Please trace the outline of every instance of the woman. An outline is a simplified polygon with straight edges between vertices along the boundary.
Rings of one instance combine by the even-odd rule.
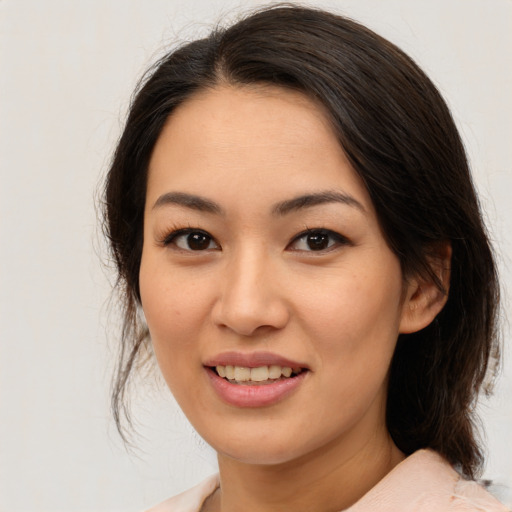
[[[154,509],[175,511],[338,510],[506,510],[474,481],[483,460],[473,426],[473,410],[491,355],[498,353],[495,326],[498,297],[496,272],[460,138],[444,101],[424,73],[395,46],[355,22],[319,10],[280,5],[254,14],[223,30],[218,30],[165,56],[143,82],[134,100],[106,184],[106,227],[124,291],[125,311],[122,352],[113,401],[118,424],[128,377],[150,344],[167,384],[196,430],[218,453],[219,475]]]

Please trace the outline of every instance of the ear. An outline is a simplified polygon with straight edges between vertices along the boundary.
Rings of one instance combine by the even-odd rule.
[[[440,289],[430,277],[414,276],[407,280],[405,288],[401,319],[399,329],[399,333],[403,334],[416,332],[429,325],[443,308],[448,298],[452,250],[450,242],[443,242],[432,246],[428,259],[429,263],[438,280],[443,286],[444,290]]]

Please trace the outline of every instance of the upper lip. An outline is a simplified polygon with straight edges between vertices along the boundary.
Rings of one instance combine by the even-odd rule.
[[[204,362],[204,366],[212,367],[217,366],[238,366],[252,368],[274,365],[284,367],[308,369],[308,367],[302,363],[270,352],[262,352],[244,353],[231,351],[233,352],[226,352],[216,355]]]

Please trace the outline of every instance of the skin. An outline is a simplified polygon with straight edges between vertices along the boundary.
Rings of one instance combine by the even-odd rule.
[[[140,278],[142,303],[159,366],[174,396],[197,431],[217,451],[222,487],[204,504],[204,510],[241,511],[337,511],[351,505],[404,458],[385,429],[386,378],[399,332],[414,332],[429,324],[442,307],[445,299],[432,284],[413,278],[404,281],[399,260],[386,244],[369,194],[350,165],[320,106],[299,93],[270,87],[233,87],[227,85],[196,94],[173,112],[155,146],[149,169]],[[300,386],[285,399],[266,407],[242,408],[224,403],[213,390],[202,364],[208,359],[224,351],[269,351],[300,362],[310,369]],[[350,198],[349,202],[328,201],[276,214],[275,205],[302,195],[325,191],[335,192]],[[197,206],[158,199],[168,193],[187,193],[214,202],[223,213],[200,210]],[[203,250],[190,250],[186,235],[170,237],[174,230],[197,228],[211,236]],[[301,234],[306,229],[325,229],[342,236],[327,235],[328,248],[313,251]]]

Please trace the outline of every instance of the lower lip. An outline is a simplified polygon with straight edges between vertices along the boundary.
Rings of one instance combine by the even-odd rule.
[[[211,383],[214,389],[224,402],[239,407],[262,407],[272,405],[282,400],[295,391],[303,382],[305,377],[308,372],[304,371],[294,377],[277,380],[273,383],[258,385],[250,385],[234,384],[221,377],[214,371],[210,368],[205,368]]]

